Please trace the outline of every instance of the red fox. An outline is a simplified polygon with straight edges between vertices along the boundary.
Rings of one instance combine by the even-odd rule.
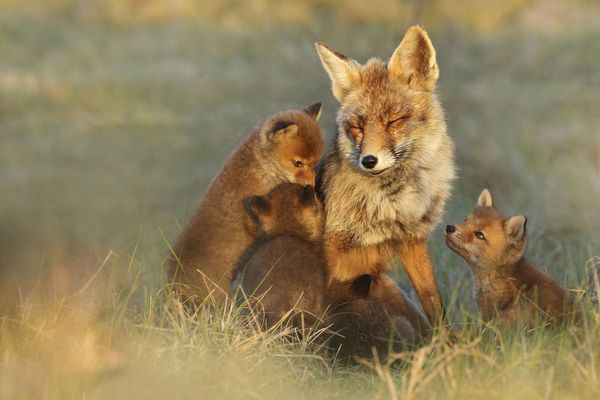
[[[432,322],[444,312],[434,271],[427,250],[428,237],[442,218],[455,176],[454,145],[447,131],[443,109],[434,90],[439,73],[434,48],[425,30],[416,25],[409,29],[387,63],[374,58],[362,64],[339,53],[322,43],[317,43],[316,48],[322,63],[332,82],[333,94],[341,105],[336,118],[338,130],[335,145],[318,168],[317,187],[326,209],[325,240],[331,281],[350,281],[363,274],[380,276],[388,296],[402,302],[404,298],[388,277],[389,265],[397,253],[427,315]]]
[[[474,297],[483,318],[488,321],[493,320],[503,326],[512,324],[518,320],[533,323],[538,316],[548,320],[558,320],[575,310],[575,304],[568,299],[566,291],[549,276],[537,270],[524,258],[527,218],[522,215],[506,218],[495,208],[491,193],[485,188],[480,195],[475,209],[462,224],[448,225],[445,230],[445,240],[448,247],[466,260],[469,265],[474,282]]]
[[[231,281],[231,273],[240,256],[253,241],[251,227],[246,226],[243,199],[255,195],[264,195],[281,183],[292,182],[314,185],[315,177],[314,168],[322,153],[323,145],[320,129],[317,122],[321,112],[321,104],[317,103],[304,110],[293,110],[275,114],[257,125],[230,156],[209,186],[197,210],[177,240],[169,261],[168,276],[175,283],[174,287],[184,300],[192,300],[199,305],[210,294],[217,302],[226,298]]]
[[[257,236],[254,242],[239,260],[232,288],[235,292],[237,283],[242,290],[239,294],[259,303],[259,315],[264,317],[266,328],[291,320],[296,328],[310,327],[323,315],[325,307],[326,279],[327,270],[323,250],[322,234],[323,226],[323,212],[313,187],[289,183],[284,183],[274,188],[265,196],[254,196],[245,200],[246,208],[252,221],[257,227]]]

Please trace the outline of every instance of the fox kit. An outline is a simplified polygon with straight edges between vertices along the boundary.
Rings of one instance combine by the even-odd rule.
[[[239,282],[243,295],[257,299],[262,309],[267,327],[271,327],[289,316],[296,327],[301,328],[306,324],[311,325],[320,317],[324,310],[327,271],[322,243],[323,213],[313,187],[289,183],[285,183],[276,187],[265,196],[254,196],[246,199],[245,204],[252,221],[257,227],[257,238],[240,259],[235,275],[235,281]]]
[[[442,313],[443,309],[437,283],[427,250],[428,237],[442,217],[455,175],[453,142],[447,133],[444,113],[434,89],[439,74],[434,48],[426,32],[418,26],[412,26],[386,64],[381,59],[371,59],[363,65],[318,42],[316,48],[322,63],[332,82],[333,94],[341,105],[337,115],[338,134],[334,147],[319,168],[317,183],[326,211],[325,240],[331,280],[350,281],[363,274],[381,276],[390,292],[386,294],[403,302],[403,297],[387,275],[393,255],[397,253],[426,313],[432,321]]]
[[[168,275],[175,287],[184,300],[192,300],[198,304],[211,294],[218,301],[225,298],[231,282],[231,274],[236,262],[252,241],[251,233],[245,225],[245,213],[243,199],[255,195],[264,195],[280,183],[291,182],[314,185],[314,168],[321,155],[323,146],[320,130],[317,123],[321,110],[320,102],[302,110],[292,110],[273,115],[257,126],[230,156],[209,186],[197,210],[179,237],[169,261]]]
[[[372,358],[374,347],[378,356],[385,357],[390,350],[397,352],[401,351],[414,344],[422,337],[413,320],[418,313],[415,309],[402,311],[390,306],[384,299],[380,300],[373,298],[372,293],[376,285],[372,276],[368,275],[362,275],[350,283],[337,282],[329,286],[328,301],[331,305],[327,320],[333,334],[328,344],[336,354],[337,358],[343,361],[353,361],[354,357]],[[427,324],[423,317],[419,314],[422,324]]]
[[[571,306],[566,303],[566,292],[550,277],[534,268],[524,257],[526,237],[526,217],[521,215],[505,219],[495,207],[491,193],[485,188],[480,195],[475,209],[462,224],[448,225],[445,230],[445,238],[447,246],[466,260],[469,265],[474,281],[474,298],[484,319],[488,321],[494,319],[502,325],[508,325],[517,320],[533,322],[537,315],[549,320],[561,319]]]

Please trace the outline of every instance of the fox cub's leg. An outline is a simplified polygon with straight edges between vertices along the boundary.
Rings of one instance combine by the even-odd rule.
[[[444,317],[444,311],[435,274],[427,250],[427,244],[425,240],[420,242],[412,242],[400,243],[398,248],[401,261],[405,271],[414,287],[425,312],[432,324],[443,321]]]

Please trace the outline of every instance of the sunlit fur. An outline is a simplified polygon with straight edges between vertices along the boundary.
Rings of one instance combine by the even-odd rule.
[[[313,187],[289,183],[285,183],[276,187],[265,196],[255,196],[245,200],[249,216],[257,226],[256,240],[240,258],[234,277],[237,284],[231,288],[243,299],[252,299],[251,304],[257,306],[257,315],[264,317],[265,326],[269,328],[290,320],[296,328],[311,327],[325,310],[326,268],[322,242],[323,212]]]
[[[327,215],[327,234],[339,234],[351,236],[354,244],[362,246],[376,245],[391,240],[424,240],[441,219],[445,203],[450,194],[454,171],[452,142],[447,134],[443,111],[435,94],[431,92],[419,92],[412,90],[404,83],[390,77],[386,65],[379,60],[370,60],[362,69],[361,86],[346,96],[337,115],[338,133],[336,147],[328,157],[323,174],[323,191],[325,195]],[[377,154],[384,161],[386,169],[376,171],[380,175],[374,176],[360,166],[361,154]],[[348,132],[349,126],[359,119],[364,121],[362,138],[358,141]],[[407,118],[387,127],[387,121],[395,118],[399,115]]]
[[[470,267],[474,283],[474,297],[484,320],[493,320],[504,327],[518,321],[532,323],[540,317],[549,320],[560,319],[577,308],[562,287],[547,275],[535,269],[524,257],[526,238],[526,218],[522,216],[506,218],[494,207],[491,195],[487,189],[481,193],[476,209],[462,223],[446,227],[445,239],[448,247],[465,259]]]
[[[321,134],[317,122],[321,106],[317,104],[303,110],[293,110],[275,114],[257,125],[230,156],[209,186],[197,210],[178,239],[169,261],[168,276],[175,283],[174,288],[186,299],[191,299],[198,303],[202,302],[210,293],[215,300],[224,299],[230,286],[232,269],[243,252],[252,242],[252,237],[245,225],[246,215],[242,199],[256,195],[265,195],[276,186],[286,181],[314,185],[314,167],[321,155],[323,147]],[[301,168],[295,165],[296,160],[301,162]]]
[[[336,52],[323,44],[316,45],[324,67],[332,80],[332,90],[341,105],[336,118],[338,129],[335,144],[320,167],[318,185],[326,208],[326,225],[325,238],[332,279],[348,280],[365,273],[378,274],[387,270],[394,252],[400,251],[403,264],[408,273],[429,316],[441,312],[441,302],[433,271],[426,252],[426,243],[429,235],[442,218],[455,176],[454,145],[447,132],[443,109],[433,88],[439,74],[435,60],[435,51],[425,31],[419,27],[411,27],[388,63],[372,58],[363,65]],[[366,170],[361,164],[361,158],[368,154],[375,155],[380,161],[372,170]],[[419,258],[410,258],[417,253]]]

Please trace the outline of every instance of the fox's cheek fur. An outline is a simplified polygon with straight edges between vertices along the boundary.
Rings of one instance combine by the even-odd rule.
[[[340,134],[338,137],[338,146],[344,157],[353,166],[358,164],[359,157],[360,153],[360,145],[354,142],[348,135],[344,134]]]
[[[300,184],[314,186],[315,184],[315,174],[313,170],[308,168],[307,168],[294,172],[294,179],[293,181]]]
[[[464,242],[460,236],[456,235],[451,235],[446,237],[446,243],[449,248],[464,258],[467,262],[471,263],[473,260],[471,259],[472,251],[469,250],[467,245]]]
[[[484,258],[484,252],[479,243],[474,242],[471,238],[473,232],[469,230],[465,230],[461,225],[456,225],[456,231],[446,235],[446,242],[448,246],[466,260],[468,264],[474,267],[480,267]]]

